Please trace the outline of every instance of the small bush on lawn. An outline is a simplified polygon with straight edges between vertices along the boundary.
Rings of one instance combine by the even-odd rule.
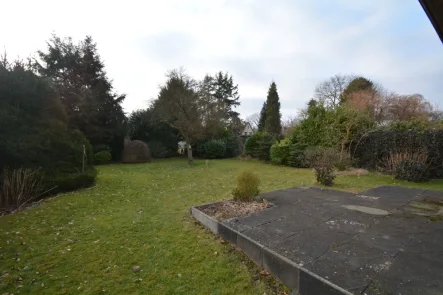
[[[94,154],[94,163],[97,164],[103,164],[110,161],[112,157],[110,152],[105,150],[98,152]]]
[[[307,167],[306,166],[304,154],[306,147],[304,144],[298,143],[294,143],[296,144],[292,144],[289,148],[289,155],[287,160],[287,164],[292,167],[303,168]]]
[[[332,186],[335,178],[333,167],[339,156],[336,150],[332,148],[319,147],[316,147],[305,150],[305,159],[307,164],[314,169],[317,182],[327,186]]]
[[[274,143],[271,147],[270,151],[270,155],[271,161],[274,164],[283,165],[287,165],[288,163],[289,154],[290,150],[290,142],[287,140],[282,140],[282,141]]]
[[[237,178],[237,186],[232,193],[235,201],[249,202],[252,201],[255,196],[259,194],[259,184],[260,182],[258,176],[254,173],[250,171],[243,171]]]
[[[226,148],[226,144],[224,141],[220,140],[211,140],[207,142],[206,142],[204,146],[205,153],[205,158],[211,159],[222,158],[225,156]]]
[[[394,175],[396,179],[406,180],[413,182],[425,182],[429,180],[429,175],[426,164],[422,162],[411,160],[401,160],[396,166],[394,170]]]

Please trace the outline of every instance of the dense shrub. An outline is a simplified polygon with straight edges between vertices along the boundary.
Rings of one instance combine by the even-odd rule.
[[[160,141],[150,141],[148,144],[151,154],[152,157],[155,158],[164,158],[171,157],[171,151]]]
[[[259,141],[262,135],[262,133],[257,132],[251,136],[246,140],[245,145],[244,153],[252,157],[257,157],[258,155]]]
[[[95,145],[93,146],[93,150],[94,154],[99,152],[106,151],[111,152],[111,149],[109,145],[101,144],[97,145]]]
[[[92,169],[93,156],[91,146],[82,133],[77,130],[68,128],[66,115],[57,93],[46,80],[34,74],[20,65],[10,68],[0,65],[0,171],[1,175],[5,166],[13,170],[18,168],[40,169],[44,176],[43,183],[44,187],[55,177],[62,175],[78,174],[83,168]]]
[[[419,152],[425,153],[427,158],[426,162],[430,178],[438,178],[443,177],[443,130],[438,130],[430,129],[428,130],[409,130],[405,131],[389,130],[379,130],[367,133],[360,136],[354,140],[351,150],[352,156],[358,160],[358,166],[371,170],[379,170],[380,166],[392,155],[406,154],[407,153],[411,154]]]
[[[265,161],[269,161],[270,159],[270,151],[271,147],[275,141],[274,137],[271,135],[267,133],[262,133],[260,137],[259,136],[257,152],[256,154],[259,159]]]
[[[226,148],[226,144],[224,141],[220,140],[211,140],[207,142],[206,142],[204,146],[204,154],[205,158],[211,159],[222,158],[225,156]]]
[[[401,160],[396,166],[394,170],[394,175],[396,179],[406,180],[413,182],[424,182],[429,180],[429,175],[427,169],[426,164],[418,161],[408,160]]]
[[[103,164],[110,161],[112,157],[110,151],[104,150],[97,152],[94,155],[94,163],[97,164]]]
[[[304,157],[304,153],[306,149],[306,145],[299,143],[295,143],[289,146],[289,154],[287,162],[288,165],[292,167],[302,168],[306,167],[305,159]]]
[[[46,180],[44,191],[48,191],[49,194],[53,194],[58,193],[70,191],[81,188],[85,188],[93,186],[95,182],[97,174],[97,170],[92,167],[87,169],[84,173],[78,172],[79,173],[63,174],[59,174],[49,178]]]
[[[349,153],[342,153],[344,154],[340,154],[340,155],[336,161],[335,160],[334,166],[337,170],[342,171],[343,171],[351,167],[353,163],[352,159]]]
[[[338,153],[335,149],[331,148],[317,147],[306,149],[305,154],[305,159],[309,167],[313,168],[315,172],[316,180],[320,183],[327,186],[332,186],[334,181],[335,177],[333,166],[339,157]]]
[[[273,164],[286,165],[288,164],[288,160],[290,151],[290,142],[287,140],[282,140],[282,141],[274,143],[271,147],[270,151],[270,155],[271,161]]]
[[[259,194],[259,186],[260,182],[258,176],[254,173],[250,171],[245,171],[238,175],[237,180],[237,186],[232,193],[235,201],[239,201],[246,202],[252,201],[255,196]]]
[[[125,163],[144,163],[151,162],[151,154],[148,145],[144,142],[139,140],[135,140],[128,143],[123,151],[122,158],[122,162]]]
[[[232,158],[238,156],[242,151],[242,141],[240,137],[238,136],[233,135],[229,135],[224,138],[224,140],[226,144],[226,150],[225,157],[230,158]]]

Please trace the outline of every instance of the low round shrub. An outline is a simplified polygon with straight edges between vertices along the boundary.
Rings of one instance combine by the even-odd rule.
[[[106,150],[103,150],[94,154],[94,163],[97,164],[103,164],[110,161],[112,157],[110,152]]]
[[[271,147],[270,152],[270,158],[272,163],[274,164],[283,165],[287,165],[290,151],[290,142],[286,140],[282,140],[284,141],[274,143]]]
[[[425,182],[429,180],[429,175],[427,167],[424,163],[412,160],[401,160],[396,166],[394,170],[394,177],[397,179],[405,180],[413,182]]]
[[[232,193],[235,201],[249,202],[252,201],[255,196],[259,194],[259,187],[260,181],[258,176],[254,173],[250,171],[245,171],[238,175],[237,180],[237,186]]]
[[[222,158],[225,156],[226,148],[226,144],[224,141],[220,140],[211,140],[207,142],[206,142],[204,146],[204,152],[205,158],[211,159]]]

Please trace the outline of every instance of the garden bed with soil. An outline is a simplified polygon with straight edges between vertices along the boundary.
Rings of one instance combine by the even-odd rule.
[[[252,213],[261,211],[266,209],[272,207],[272,205],[265,201],[239,202],[232,200],[224,200],[219,202],[206,205],[199,207],[201,211],[217,220],[221,220],[236,217],[246,216]]]

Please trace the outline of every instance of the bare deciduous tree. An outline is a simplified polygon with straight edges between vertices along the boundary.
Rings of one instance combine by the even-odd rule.
[[[198,83],[186,74],[183,69],[169,71],[167,75],[168,80],[165,85],[160,87],[160,92],[157,101],[154,102],[154,107],[160,114],[163,121],[167,123],[172,127],[178,130],[185,140],[188,154],[188,163],[192,166],[193,160],[191,144],[203,134],[204,130],[203,122],[202,97],[199,93]]]
[[[408,121],[416,119],[430,119],[433,108],[430,102],[425,99],[421,94],[414,94],[412,95],[397,95],[390,97],[389,102],[389,113],[392,120]]]
[[[258,113],[254,113],[246,118],[246,122],[250,124],[253,129],[257,129],[259,124],[260,116],[260,114]]]
[[[314,96],[317,100],[325,103],[328,107],[335,108],[339,104],[341,95],[347,86],[354,78],[354,76],[348,75],[341,75],[337,74],[326,80],[322,82],[316,87]]]

